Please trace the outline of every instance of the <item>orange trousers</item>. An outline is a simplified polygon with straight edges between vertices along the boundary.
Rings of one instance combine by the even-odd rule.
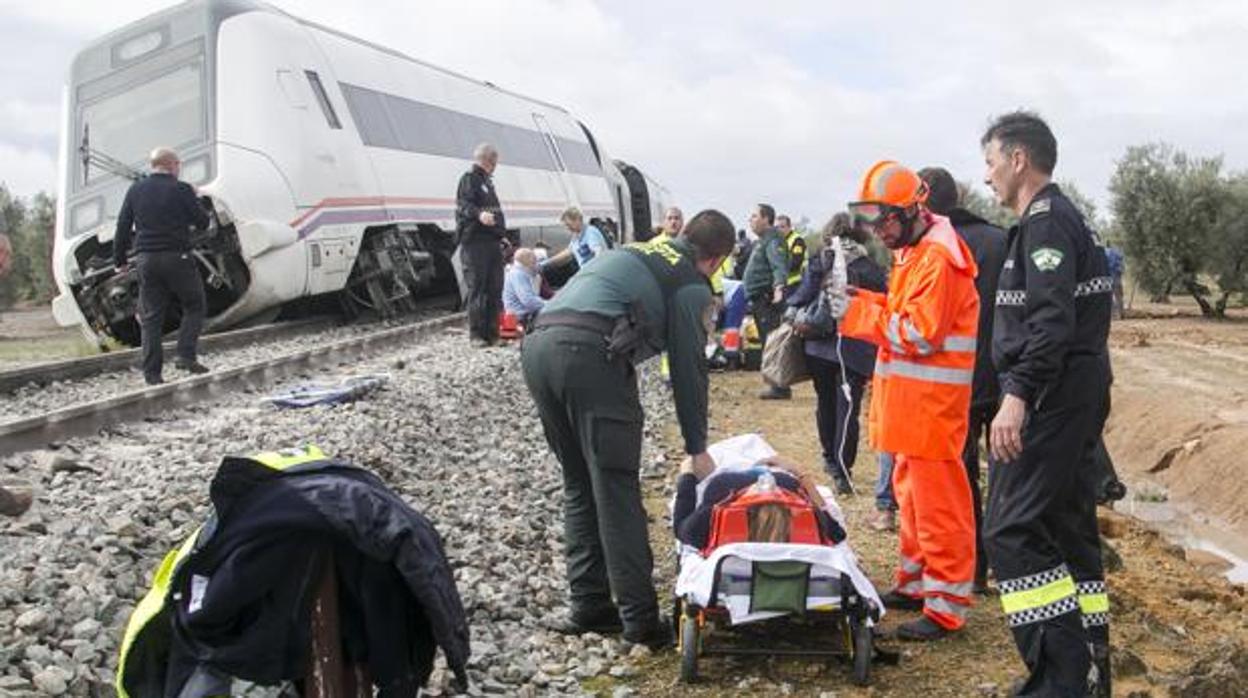
[[[955,630],[963,627],[970,604],[975,563],[975,529],[971,491],[964,465],[958,460],[937,461],[915,458],[897,453],[893,479],[894,493],[899,506],[900,534],[900,561],[896,576],[898,593],[924,599],[924,614],[945,629]]]

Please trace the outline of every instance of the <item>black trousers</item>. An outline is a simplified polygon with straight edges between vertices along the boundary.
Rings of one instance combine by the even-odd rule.
[[[621,357],[608,361],[602,336],[584,329],[556,326],[537,329],[524,337],[521,356],[524,377],[539,414],[546,439],[562,468],[563,482],[566,572],[573,616],[594,614],[617,604],[625,629],[651,630],[659,620],[657,598],[652,579],[653,563],[639,479],[643,418],[635,369]]]
[[[166,309],[175,300],[181,308],[181,322],[177,338],[176,353],[181,362],[197,361],[197,345],[204,321],[206,305],[204,286],[195,261],[190,253],[174,252],[145,252],[134,256],[140,284],[139,297],[143,371],[146,378],[153,379],[161,377],[163,365],[162,335]]]
[[[504,274],[503,258],[500,244],[496,239],[466,240],[461,246],[461,262],[467,290],[467,309],[470,335],[475,338],[493,341],[498,339],[498,317],[501,311]]]
[[[760,345],[765,347],[767,339],[771,332],[778,328],[782,322],[785,306],[783,302],[778,304],[772,303],[770,296],[753,298],[749,302],[749,307],[759,333]]]
[[[975,583],[982,586],[987,580],[988,561],[983,542],[983,508],[980,467],[980,445],[988,443],[990,426],[997,408],[997,403],[981,403],[972,405],[969,416],[968,431],[963,453],[963,460],[971,488],[976,534],[976,550]]]
[[[1108,382],[1108,360],[1103,357],[1071,357],[1061,379],[1043,398],[1038,409],[1029,412],[1023,428],[1023,453],[1015,462],[990,464],[989,499],[984,534],[989,559],[997,578],[1003,605],[1017,646],[1030,673],[1020,696],[1084,696],[1092,658],[1089,645],[1108,646],[1108,608],[1095,510],[1095,469],[1088,465],[1104,424]]]
[[[850,474],[857,455],[859,434],[859,412],[866,378],[848,370],[846,376],[850,389],[850,397],[846,396],[841,386],[842,368],[839,363],[808,354],[805,358],[808,370],[811,375],[816,394],[816,422],[825,468],[830,473],[839,472],[842,466],[846,475]]]

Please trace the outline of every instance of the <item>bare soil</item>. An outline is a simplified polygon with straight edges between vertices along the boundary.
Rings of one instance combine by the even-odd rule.
[[[1106,437],[1119,469],[1137,492],[1153,481],[1167,495],[1241,533],[1248,515],[1243,454],[1248,448],[1248,351],[1248,320],[1241,312],[1226,322],[1212,322],[1163,306],[1144,317],[1115,324],[1112,341],[1116,373],[1114,412]],[[1122,563],[1109,572],[1117,696],[1248,696],[1248,587],[1230,583],[1200,556],[1188,553],[1133,517],[1103,509],[1102,532]],[[871,687],[853,687],[845,663],[791,660],[705,658],[699,663],[704,679],[693,687],[677,683],[679,657],[672,651],[644,660],[636,677],[618,681],[600,678],[585,687],[605,695],[623,684],[646,696],[745,695],[927,696],[1007,695],[1012,682],[1024,673],[995,596],[977,598],[965,632],[932,646],[884,642],[903,653],[899,666],[874,666]],[[793,401],[759,401],[755,396],[761,385],[756,373],[715,375],[710,404],[713,439],[750,431],[761,432],[782,454],[803,464],[818,478],[820,457],[814,422],[814,394],[808,383],[796,387]],[[858,495],[839,498],[849,520],[850,540],[878,589],[889,588],[896,554],[895,535],[871,531],[866,524],[873,507],[872,488],[877,471],[875,454],[864,443],[852,475]],[[663,594],[674,586],[671,532],[666,521],[666,502],[672,492],[670,479],[648,481],[648,504],[653,520],[651,534]],[[674,424],[665,433],[673,473],[680,456],[680,444]],[[914,615],[892,611],[882,623],[885,633]]]

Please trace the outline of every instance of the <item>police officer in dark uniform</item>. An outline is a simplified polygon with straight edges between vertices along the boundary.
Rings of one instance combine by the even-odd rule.
[[[117,221],[113,245],[114,265],[120,273],[128,270],[127,258],[132,240],[140,286],[139,303],[142,344],[142,366],[145,380],[149,385],[162,383],[163,350],[162,335],[166,308],[175,298],[181,307],[182,317],[177,341],[175,367],[197,374],[210,370],[197,360],[197,344],[204,320],[206,305],[203,282],[192,254],[191,231],[207,229],[209,220],[192,186],[178,180],[180,161],[176,153],[169,148],[157,148],[150,156],[151,174],[131,185],[124,199]]]
[[[565,550],[572,614],[555,628],[568,633],[623,631],[624,639],[657,647],[671,642],[671,629],[660,618],[652,576],[653,565],[638,475],[644,421],[634,364],[664,351],[668,353],[677,417],[694,472],[704,478],[715,466],[706,451],[708,375],[704,352],[713,296],[707,279],[732,251],[735,243],[732,223],[718,211],[704,211],[689,221],[681,238],[659,236],[647,242],[605,252],[573,278],[541,311],[523,343],[522,362],[525,379],[538,410],[549,445],[562,466],[564,484]]]
[[[970,481],[976,528],[976,562],[973,589],[982,595],[987,589],[987,558],[983,544],[983,517],[980,481],[980,438],[985,436],[996,411],[1000,396],[998,379],[992,359],[991,344],[996,291],[1006,252],[1006,240],[1004,231],[958,205],[959,193],[957,184],[951,173],[940,167],[928,167],[918,172],[929,188],[927,206],[933,212],[949,218],[958,234],[972,251],[978,272],[975,281],[980,307],[971,404],[967,437],[963,453],[963,461]]]
[[[466,304],[469,322],[470,341],[476,346],[488,346],[497,342],[499,333],[498,325],[502,302],[504,264],[501,246],[506,232],[505,219],[492,180],[492,174],[497,166],[499,155],[492,145],[484,143],[477,146],[474,152],[475,165],[462,176],[458,184],[456,218],[462,268],[467,290]]]
[[[1002,402],[990,429],[992,463],[984,537],[1007,619],[1030,675],[1017,691],[1019,696],[1109,696],[1108,606],[1095,513],[1096,469],[1089,466],[1105,420],[1109,381],[1108,340],[1112,283],[1101,244],[1069,199],[1050,180],[1057,154],[1056,140],[1042,119],[1025,111],[1000,116],[982,138],[987,166],[986,180],[1003,204],[1019,213],[1020,221],[1008,232],[1007,253],[997,290],[992,354],[1001,378]]]

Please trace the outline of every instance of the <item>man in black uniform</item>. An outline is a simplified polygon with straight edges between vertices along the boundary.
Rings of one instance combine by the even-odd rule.
[[[1002,230],[958,205],[959,197],[958,185],[951,174],[942,167],[930,167],[917,172],[929,187],[927,206],[933,212],[947,217],[973,253],[978,271],[975,283],[980,304],[972,394],[967,436],[963,457],[971,487],[976,531],[976,563],[973,589],[978,593],[983,594],[987,585],[987,560],[983,543],[983,520],[979,454],[980,438],[985,436],[996,410],[1000,395],[999,382],[992,362],[991,347],[995,295],[1006,252],[1005,234]]]
[[[1046,124],[1034,114],[1018,111],[995,120],[982,139],[987,166],[986,180],[1002,203],[1021,217],[1008,234],[1008,250],[996,295],[993,358],[1001,377],[1002,403],[990,429],[991,466],[985,544],[996,575],[1006,616],[1030,675],[1016,693],[1022,696],[1109,696],[1108,598],[1105,588],[1095,510],[1096,472],[1088,464],[1104,423],[1109,377],[1107,339],[1111,309],[1111,282],[1102,245],[1070,201],[1050,179],[1057,156],[1056,140]]]
[[[624,639],[657,647],[671,642],[671,630],[660,618],[652,576],[653,564],[638,476],[642,440],[643,416],[634,364],[664,351],[668,353],[677,417],[694,472],[704,478],[715,466],[706,451],[708,374],[704,351],[712,306],[709,277],[734,248],[733,224],[718,211],[703,211],[688,222],[681,237],[660,236],[646,242],[604,252],[570,281],[543,309],[523,343],[522,362],[526,383],[537,407],[547,441],[562,467],[564,484],[565,550],[572,614],[555,628],[566,633],[623,631]]]
[[[197,374],[207,373],[209,369],[197,361],[197,342],[202,328],[206,306],[203,282],[191,250],[191,231],[206,229],[209,222],[192,186],[178,180],[180,161],[176,153],[168,148],[157,148],[150,156],[151,175],[134,183],[127,192],[118,216],[113,244],[114,264],[120,274],[128,270],[127,256],[133,237],[135,260],[140,283],[139,308],[141,321],[142,365],[145,380],[149,385],[162,383],[163,350],[162,337],[165,312],[171,300],[176,299],[181,306],[182,316],[176,347],[175,367]]]
[[[501,247],[506,230],[505,221],[492,179],[499,157],[497,150],[490,144],[482,143],[474,151],[475,166],[462,176],[458,184],[456,218],[464,280],[467,288],[466,300],[470,339],[474,346],[489,346],[497,342],[499,331],[498,326],[503,287],[504,265]]]

